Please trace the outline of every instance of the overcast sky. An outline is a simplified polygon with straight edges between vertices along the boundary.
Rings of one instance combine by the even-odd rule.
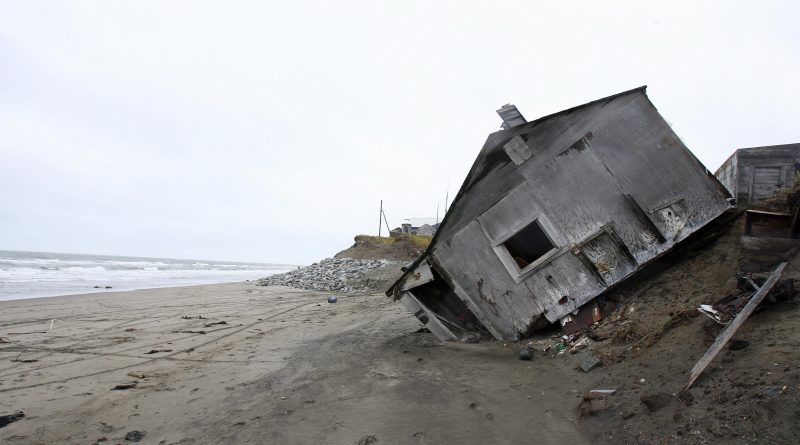
[[[498,106],[515,103],[528,120],[646,84],[651,100],[697,157],[713,172],[735,148],[800,142],[800,9],[797,2],[582,2],[290,1],[278,2],[126,1],[0,1],[0,249],[274,262],[309,263],[347,247],[357,233],[377,234],[380,199],[393,228],[406,218],[435,217],[437,204],[443,209],[448,186],[452,200],[487,135],[499,128]]]

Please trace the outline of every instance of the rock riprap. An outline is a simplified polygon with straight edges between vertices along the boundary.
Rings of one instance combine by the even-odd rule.
[[[386,284],[385,280],[377,278],[386,270],[399,270],[403,263],[389,260],[375,260],[344,258],[328,258],[312,265],[288,272],[274,275],[259,279],[256,284],[262,286],[285,286],[308,290],[327,291],[354,294],[365,294],[383,291]],[[376,276],[375,280],[369,279],[372,275]]]

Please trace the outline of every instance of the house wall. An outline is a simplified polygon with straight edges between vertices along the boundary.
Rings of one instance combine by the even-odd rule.
[[[737,171],[738,166],[737,159],[737,150],[723,163],[715,173],[715,176],[720,182],[730,193],[735,198],[737,195],[738,186],[737,179],[738,178]]]
[[[790,185],[798,171],[797,167],[800,162],[800,144],[787,144],[775,146],[747,148],[737,150],[734,155],[736,159],[734,168],[736,173],[735,181],[736,185],[736,190],[734,194],[737,200],[737,205],[745,205],[768,196],[775,188]],[[777,178],[773,186],[772,178]]]
[[[510,162],[488,174],[482,183],[492,184],[492,175],[511,165],[523,179],[508,193],[474,218],[461,224],[457,232],[438,242],[431,254],[455,285],[459,296],[484,324],[489,324],[505,339],[516,339],[543,317],[552,323],[589,301],[680,241],[726,210],[729,206],[700,163],[692,156],[645,96],[641,94],[600,114],[603,119],[587,119],[552,137],[549,145],[533,145],[534,155],[517,167]],[[504,240],[538,217],[542,221],[558,250],[536,269],[521,277],[510,271],[497,252]],[[477,187],[476,193],[494,195],[493,190]],[[537,144],[534,136],[527,142]]]

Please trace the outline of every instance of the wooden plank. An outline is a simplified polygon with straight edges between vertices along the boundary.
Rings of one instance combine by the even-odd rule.
[[[775,270],[764,284],[749,301],[741,311],[719,335],[712,345],[691,370],[690,375],[690,380],[686,386],[686,390],[690,387],[743,324],[773,287],[780,277],[787,263],[783,261]]]
[[[430,282],[434,280],[434,277],[430,268],[427,263],[423,262],[411,273],[407,276],[402,284],[401,289],[402,291],[406,291]]]
[[[400,302],[406,307],[408,311],[419,319],[421,323],[427,327],[439,340],[444,342],[449,341],[458,341],[458,337],[446,326],[442,323],[440,319],[414,296],[411,292],[401,292]]]

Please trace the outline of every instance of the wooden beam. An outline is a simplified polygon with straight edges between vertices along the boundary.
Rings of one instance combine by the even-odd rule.
[[[745,306],[719,335],[707,351],[694,366],[690,373],[690,379],[686,387],[687,390],[702,373],[705,369],[727,343],[760,303],[779,279],[787,263],[783,261],[775,270],[764,284],[757,291]]]

